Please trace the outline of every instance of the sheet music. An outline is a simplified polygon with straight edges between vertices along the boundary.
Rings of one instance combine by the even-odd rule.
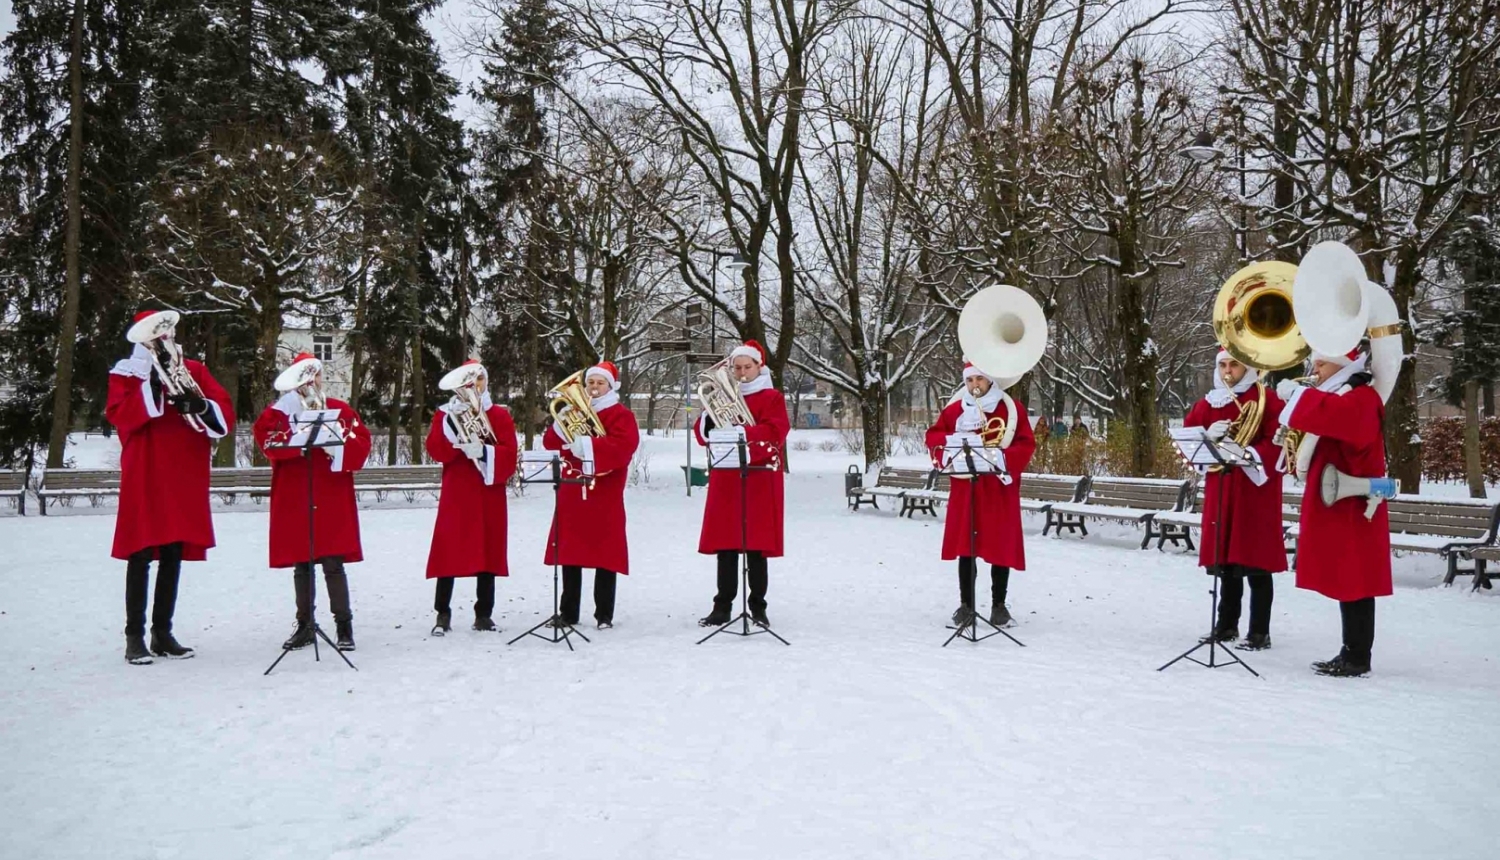
[[[997,474],[1005,477],[1008,473],[1002,450],[998,448],[987,448],[974,442],[978,437],[971,434],[952,434],[944,448],[941,471],[952,476],[962,478],[971,475],[970,456],[966,454],[965,441],[968,442],[967,451],[972,453],[972,474]]]
[[[1235,443],[1226,440],[1215,443],[1207,437],[1206,428],[1199,427],[1170,428],[1169,433],[1174,445],[1184,459],[1189,465],[1201,467],[1224,465],[1254,465],[1245,450]]]
[[[708,468],[713,469],[737,469],[741,467],[739,451],[739,430],[732,428],[718,428],[709,432],[707,449],[708,453]],[[749,457],[748,447],[745,457]]]
[[[286,443],[286,447],[305,447],[314,427],[319,427],[315,445],[321,447],[334,447],[344,444],[344,438],[339,420],[340,411],[335,409],[301,411],[290,417],[293,433]],[[320,417],[324,423],[320,425],[316,423]]]

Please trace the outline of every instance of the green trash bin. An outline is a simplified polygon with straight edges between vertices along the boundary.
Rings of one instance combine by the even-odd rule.
[[[710,481],[707,468],[691,467],[690,484],[695,487],[706,487]],[[682,466],[683,469],[686,470],[690,467]]]

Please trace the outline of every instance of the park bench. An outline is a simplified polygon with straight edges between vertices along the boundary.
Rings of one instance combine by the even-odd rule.
[[[0,496],[9,500],[17,509],[21,515],[25,516],[25,499],[27,487],[27,473],[23,470],[6,470],[0,472]]]
[[[1500,503],[1482,499],[1462,499],[1417,495],[1400,495],[1388,501],[1392,551],[1440,555],[1448,566],[1443,584],[1450,585],[1458,575],[1474,575],[1477,579],[1484,578],[1481,560],[1475,558],[1476,551],[1495,546],[1497,526],[1500,522]],[[1295,523],[1288,528],[1288,539],[1296,541],[1301,523]],[[1459,567],[1460,558],[1474,559],[1474,565],[1466,569]]]
[[[934,470],[896,468],[883,466],[878,473],[874,486],[866,487],[854,480],[858,475],[858,466],[852,466],[849,473],[850,478],[846,483],[846,499],[851,510],[857,511],[862,505],[869,504],[879,510],[878,499],[885,498],[900,500],[902,505],[899,515],[909,517],[919,510],[936,516],[935,505],[946,498],[947,490],[946,475],[940,485],[934,481]]]
[[[1047,509],[1043,535],[1055,528],[1059,535],[1065,529],[1087,535],[1086,519],[1103,519],[1143,524],[1146,530],[1140,548],[1146,548],[1152,539],[1177,543],[1186,540],[1186,531],[1174,530],[1164,532],[1154,526],[1153,519],[1160,513],[1185,511],[1193,502],[1193,482],[1185,479],[1115,478],[1095,477],[1089,480],[1086,496],[1082,502],[1055,502]]]

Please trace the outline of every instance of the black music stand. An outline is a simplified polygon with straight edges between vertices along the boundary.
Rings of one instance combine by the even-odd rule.
[[[554,491],[554,518],[549,536],[553,560],[554,611],[550,618],[544,620],[510,640],[507,644],[512,645],[530,635],[552,644],[565,643],[571,652],[575,650],[570,638],[576,636],[587,642],[591,642],[588,637],[562,618],[560,611],[559,583],[560,569],[560,511],[557,506],[560,487],[565,484],[576,484],[585,485],[591,482],[588,477],[570,478],[562,476],[562,455],[554,452],[546,471],[529,475],[523,467],[520,477],[521,484],[550,484]],[[545,627],[550,631],[547,635],[537,631]]]
[[[721,466],[713,462],[711,445],[709,468],[737,468],[740,481],[740,549],[741,581],[740,585],[741,609],[739,614],[700,640],[695,644],[702,644],[722,632],[747,638],[765,632],[789,647],[789,642],[770,628],[753,621],[748,611],[748,598],[749,588],[748,579],[747,494],[748,474],[753,471],[769,471],[780,466],[762,467],[750,467],[746,440],[742,435],[736,442],[738,466]],[[730,629],[739,621],[742,629],[736,630]]]
[[[1198,466],[1219,466],[1221,473],[1216,500],[1214,562],[1212,573],[1210,629],[1207,636],[1202,638],[1191,648],[1157,669],[1161,671],[1184,659],[1210,669],[1238,664],[1255,676],[1260,677],[1258,673],[1234,653],[1233,649],[1219,643],[1214,635],[1219,599],[1219,581],[1224,569],[1225,532],[1222,526],[1225,491],[1231,469],[1252,463],[1242,449],[1238,454],[1209,439],[1205,433],[1191,434],[1185,430],[1174,432],[1174,442],[1188,464]],[[1210,649],[1207,663],[1191,655],[1206,646]],[[1230,660],[1224,661],[1217,660],[1217,653],[1221,649]]]
[[[970,557],[975,581],[974,588],[977,596],[979,558],[977,554],[977,507],[978,481],[981,476],[1004,474],[1003,457],[998,464],[980,454],[976,461],[976,451],[966,439],[958,445],[945,446],[945,452],[952,452],[945,456],[946,465],[943,470],[952,476],[965,478],[971,482],[969,487]],[[975,643],[982,642],[996,635],[1003,635],[1019,646],[1026,647],[1019,640],[980,614],[975,605],[963,624],[946,628],[955,631],[942,643],[944,648],[956,638]],[[979,620],[992,629],[983,635],[978,634]],[[979,461],[999,468],[981,469],[977,466]]]
[[[357,670],[344,652],[339,650],[317,623],[315,611],[317,586],[316,574],[314,476],[312,454],[315,449],[336,447],[344,444],[344,438],[332,424],[328,414],[331,410],[306,410],[291,418],[293,434],[284,444],[266,446],[270,448],[294,448],[300,450],[307,468],[307,487],[309,603],[309,619],[314,632],[312,645],[316,663],[321,661],[318,645],[319,637],[352,669]],[[292,649],[284,649],[262,675],[268,676]],[[305,440],[297,439],[305,432]]]

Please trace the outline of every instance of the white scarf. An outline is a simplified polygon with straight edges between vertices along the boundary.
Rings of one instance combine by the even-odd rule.
[[[617,391],[612,390],[599,397],[591,398],[591,406],[596,414],[608,408],[619,404],[620,398]]]
[[[966,386],[959,391],[959,399],[962,405],[962,412],[956,424],[956,431],[961,432],[978,432],[987,420],[986,416],[995,411],[1001,401],[1003,390],[993,383],[985,395],[976,399]]]
[[[772,389],[772,379],[769,369],[762,366],[758,376],[751,381],[738,383],[741,396],[748,396],[752,394]]]
[[[1243,378],[1231,388],[1226,385],[1216,366],[1214,373],[1214,388],[1204,397],[1213,408],[1222,408],[1237,400],[1238,396],[1249,390],[1258,380],[1258,372],[1253,368],[1247,367]]]

